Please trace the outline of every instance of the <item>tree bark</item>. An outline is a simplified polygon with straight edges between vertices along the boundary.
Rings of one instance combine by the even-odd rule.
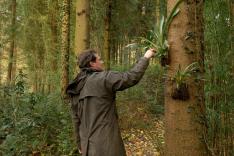
[[[204,137],[206,133],[205,118],[204,91],[204,83],[199,79],[195,79],[195,77],[203,77],[204,71],[204,48],[203,25],[203,0],[185,0],[180,6],[180,13],[174,19],[169,29],[169,34],[168,38],[170,46],[170,56],[171,62],[167,72],[170,77],[173,77],[177,71],[179,64],[183,70],[184,68],[194,62],[198,62],[199,66],[199,70],[187,81],[190,98],[185,101],[172,99],[172,90],[174,83],[169,78],[166,80],[165,97],[165,141],[166,145],[165,150],[165,156],[207,156],[206,148],[204,141]],[[168,12],[170,12],[178,0],[168,0]]]
[[[14,73],[13,70],[14,70],[13,68],[13,64],[15,57],[14,55],[15,51],[15,35],[16,19],[16,0],[12,0],[11,8],[12,14],[12,18],[11,25],[12,29],[11,36],[10,49],[9,54],[8,67],[7,80],[7,84],[9,85],[11,84],[13,79],[14,79],[13,74]]]
[[[110,32],[111,18],[112,4],[112,0],[108,0],[107,3],[106,11],[105,24],[104,40],[104,62],[106,70],[109,70],[110,68]]]
[[[66,97],[66,95],[65,90],[69,82],[69,59],[70,41],[70,5],[70,0],[63,0],[63,5],[62,12],[63,10],[62,22],[61,45],[62,64],[62,72],[61,87],[61,91],[62,97]]]
[[[57,73],[58,69],[58,63],[57,59],[59,54],[58,41],[59,41],[58,36],[58,4],[58,0],[53,0],[50,8],[49,21],[51,33],[51,43],[50,47],[51,59],[49,60],[51,63],[51,72],[56,73]],[[48,83],[48,91],[49,93],[55,89],[55,85],[57,84],[49,82],[50,80],[49,78]]]
[[[89,29],[89,10],[90,12],[89,5],[89,0],[78,0],[76,6],[76,22],[75,39],[75,52],[78,54],[82,51],[88,48],[89,48],[90,44]]]
[[[234,16],[233,18],[234,14],[234,1],[233,0],[229,0],[230,14],[230,19],[231,29],[233,29],[234,23],[234,18],[233,20]],[[234,44],[233,37],[234,39],[233,35],[234,37],[234,31],[232,30],[230,35],[231,35],[232,40],[231,41],[231,49],[234,49]]]
[[[2,56],[3,51],[0,47],[0,87],[2,83],[2,73],[3,75],[2,68],[2,58],[3,54]]]

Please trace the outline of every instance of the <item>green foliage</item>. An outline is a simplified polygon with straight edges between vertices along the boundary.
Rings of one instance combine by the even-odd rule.
[[[172,76],[172,82],[173,80],[176,84],[176,87],[177,89],[181,87],[180,86],[183,84],[186,84],[186,82],[193,72],[194,72],[198,69],[198,65],[197,62],[194,62],[189,65],[183,70],[182,71],[180,64],[179,67],[175,75],[174,76],[173,78]]]
[[[165,70],[161,68],[161,66],[157,64],[153,65],[151,65],[147,71],[140,85],[143,86],[140,88],[144,88],[143,94],[146,101],[148,105],[148,109],[151,113],[157,115],[155,116],[159,116],[163,114],[164,112],[164,80]]]
[[[233,24],[230,20],[231,16],[231,10],[228,9],[230,4],[226,1],[216,0],[218,1],[205,1],[205,43],[206,47],[205,56],[205,66],[206,72],[205,77],[206,81],[205,86],[206,106],[208,129],[207,143],[213,154],[214,155],[222,156],[227,155],[233,155],[234,151],[233,145],[234,123],[233,117],[234,103],[233,104],[234,99],[233,68],[234,70],[233,61],[234,56],[233,53],[233,48],[231,45],[233,44],[232,37],[232,30]]]
[[[0,115],[0,155],[10,156],[15,155],[29,155],[34,153],[49,155],[73,155],[75,150],[76,145],[72,139],[72,129],[71,120],[68,107],[61,101],[58,94],[43,95],[41,94],[31,93],[25,90],[26,85],[25,83],[25,78],[21,72],[17,77],[21,77],[12,88],[8,94],[5,94],[3,89],[0,90],[1,94],[0,95],[5,95],[5,97],[0,96],[1,100]]]
[[[127,101],[136,101],[144,103],[145,105],[144,107],[151,113],[157,116],[159,116],[163,114],[164,110],[164,104],[163,87],[164,89],[163,83],[164,79],[163,76],[165,73],[164,69],[163,69],[157,64],[153,64],[151,65],[150,65],[141,81],[137,85],[122,92],[120,92],[119,91],[117,100],[121,101],[125,101],[124,104]],[[125,71],[128,69],[124,68],[126,69],[120,67],[116,67],[113,69],[120,71]],[[120,112],[125,112],[127,108],[121,106],[120,108]]]
[[[146,37],[145,38],[141,38],[141,41],[145,49],[152,48],[157,49],[157,51],[156,55],[160,58],[167,56],[167,53],[169,49],[169,45],[167,40],[168,34],[168,30],[171,23],[174,17],[179,13],[179,7],[178,9],[179,4],[184,0],[179,0],[174,7],[169,15],[166,19],[164,18],[166,17],[162,16],[159,23],[155,26],[154,30],[150,30]]]
[[[16,28],[10,27],[11,21],[11,14],[10,7],[11,1],[7,0],[0,0],[0,66],[6,64],[9,41],[12,31],[16,30],[17,65],[22,66],[23,71],[16,77],[14,85],[10,86],[0,85],[0,155],[28,155],[32,154],[51,155],[75,155],[75,145],[72,139],[72,126],[68,106],[64,105],[60,98],[59,90],[60,76],[60,46],[59,42],[60,38],[61,1],[49,0],[37,0],[33,1],[27,0],[23,0],[17,1],[17,15]],[[205,1],[205,72],[205,97],[208,128],[207,144],[213,153],[218,156],[230,155],[234,152],[233,147],[234,122],[233,117],[234,104],[233,61],[233,23],[231,23],[231,16],[228,1],[220,0],[210,1]],[[173,19],[179,12],[178,6],[182,0],[178,2],[167,18],[160,13],[161,20],[156,20],[155,13],[157,6],[155,6],[155,0],[121,0],[117,1],[113,1],[111,31],[111,51],[116,58],[114,62],[119,64],[113,70],[127,71],[127,66],[123,66],[124,62],[131,66],[131,61],[134,62],[135,57],[142,56],[142,52],[124,49],[125,45],[132,42],[133,39],[139,36],[145,36],[145,38],[141,38],[144,43],[146,48],[155,47],[158,51],[158,57],[166,56],[169,48],[167,41],[167,34],[169,26]],[[141,120],[145,114],[161,115],[164,110],[163,104],[164,102],[163,81],[164,70],[158,65],[153,64],[149,68],[140,83],[136,86],[118,94],[119,106],[120,116],[126,114],[133,117],[127,120],[134,120],[131,126],[141,128],[150,127],[151,121],[146,122]],[[97,47],[101,52],[103,48],[104,17],[106,0],[95,1],[91,0],[90,27],[91,47]],[[71,73],[75,73],[75,66],[76,58],[73,49],[76,11],[75,13],[75,5],[76,1],[72,1],[71,20],[71,63],[70,69]],[[187,80],[195,69],[195,63],[190,65],[183,70],[180,66],[173,80],[179,85]],[[51,23],[52,13],[55,20],[57,29],[51,28]],[[7,69],[5,65],[0,71],[1,79],[6,73]],[[135,119],[134,112],[139,112],[141,116]],[[56,34],[57,39],[53,38],[52,31]],[[131,106],[137,103],[140,108]],[[54,59],[56,67],[52,68]],[[37,92],[32,92],[35,86]],[[58,1],[58,7],[54,6]],[[159,21],[156,26],[155,21]],[[71,74],[70,78],[75,77]],[[166,0],[160,0],[160,6],[161,2]],[[142,14],[144,8],[145,14]],[[51,89],[48,89],[51,84]]]

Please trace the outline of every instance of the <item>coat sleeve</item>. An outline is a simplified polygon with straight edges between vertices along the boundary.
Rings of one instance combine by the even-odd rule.
[[[120,91],[133,86],[137,84],[143,76],[149,64],[149,59],[143,57],[141,58],[140,58],[138,62],[137,62],[133,68],[126,72],[116,72],[110,71],[107,73],[105,81],[106,81],[106,87],[111,90],[115,92],[116,91]]]
[[[72,99],[71,105],[71,109],[72,119],[74,127],[74,133],[76,141],[78,148],[79,149],[81,149],[80,137],[79,132],[80,121],[80,117],[78,115],[78,106],[73,100],[75,99]]]

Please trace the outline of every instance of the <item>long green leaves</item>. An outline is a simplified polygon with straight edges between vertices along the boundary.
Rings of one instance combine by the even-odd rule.
[[[171,23],[173,19],[179,12],[180,11],[178,7],[179,5],[183,0],[179,0],[175,5],[168,17],[168,18],[165,19],[164,15],[160,20],[160,22],[155,26],[154,30],[150,30],[146,37],[145,38],[141,38],[141,42],[142,42],[145,49],[152,48],[157,49],[157,55],[159,58],[167,56],[167,53],[169,49],[169,45],[167,40],[168,34],[168,30]]]
[[[178,14],[180,10],[178,7],[183,1],[184,0],[179,0],[175,5],[167,19],[167,21],[165,25],[165,31],[166,29],[165,33],[167,33],[165,34],[167,37],[167,34],[169,27],[173,19],[177,14],[178,16]]]
[[[192,73],[196,71],[198,68],[198,63],[196,62],[194,62],[189,65],[183,70],[182,70],[180,65],[179,64],[179,69],[177,71],[175,75],[172,79],[176,84],[177,86],[177,88],[179,88],[181,84],[186,83],[186,80],[190,77]]]

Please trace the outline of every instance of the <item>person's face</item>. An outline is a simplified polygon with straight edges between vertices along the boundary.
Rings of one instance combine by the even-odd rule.
[[[100,71],[104,70],[103,62],[98,54],[97,56],[96,54],[96,58],[95,62],[90,62],[91,68],[98,70],[102,70]]]

